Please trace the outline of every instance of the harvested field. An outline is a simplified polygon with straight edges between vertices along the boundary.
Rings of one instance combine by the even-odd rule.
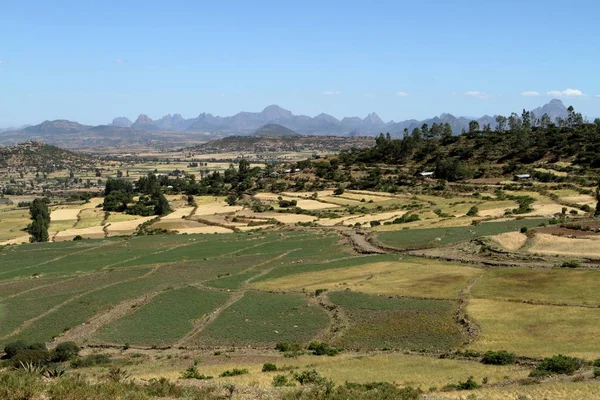
[[[105,233],[102,226],[95,226],[93,227],[83,228],[79,229],[79,228],[68,229],[57,233],[54,237],[54,241],[59,241],[72,240],[75,236],[79,235],[87,239],[100,239],[105,237]]]
[[[308,215],[296,214],[290,214],[276,213],[278,214],[268,215],[277,221],[288,224],[293,224],[299,222],[310,222],[314,221],[318,218],[313,216]]]
[[[171,213],[161,218],[161,220],[178,220],[190,215],[194,208],[195,207],[183,207],[178,209],[177,209]]]
[[[564,227],[554,225],[554,226],[543,227],[535,228],[535,233],[538,234],[550,235],[562,237],[573,238],[593,238],[598,236],[598,234],[592,231],[588,231],[576,229],[562,228]]]
[[[78,216],[82,209],[80,208],[63,208],[61,209],[55,209],[50,211],[50,217],[52,222],[61,221],[72,220],[76,220]]]
[[[496,235],[491,237],[492,240],[498,244],[503,248],[509,251],[516,251],[523,247],[527,241],[527,237],[525,234],[518,232],[508,232],[502,234]]]
[[[230,206],[223,202],[216,202],[212,203],[204,204],[198,206],[196,210],[191,216],[199,216],[219,214],[233,213],[239,211],[243,209],[243,206]]]
[[[207,225],[202,227],[188,228],[180,228],[176,230],[181,234],[206,234],[227,233],[232,233],[233,230],[226,228],[218,226],[209,226]]]
[[[108,232],[108,236],[130,235],[136,230],[139,225],[154,218],[154,216],[147,217],[137,217],[136,219],[127,221],[112,223],[106,226],[106,231]]]
[[[580,382],[560,381],[553,381],[544,383],[540,385],[531,385],[509,386],[493,387],[473,390],[468,392],[478,399],[493,400],[522,399],[565,400],[595,400],[600,398],[600,385],[597,381],[591,380],[585,380]],[[440,399],[464,399],[464,393],[460,392],[446,392],[438,394]]]
[[[467,307],[467,312],[481,328],[481,332],[477,340],[470,345],[471,349],[481,351],[505,349],[521,355],[535,357],[546,357],[556,354],[566,354],[591,360],[600,357],[600,344],[597,339],[597,328],[600,321],[600,309],[592,308],[536,305],[481,299],[472,299]]]
[[[544,234],[536,234],[527,250],[529,253],[552,255],[580,257],[596,258],[600,258],[600,236],[595,236],[587,238],[570,238]]]
[[[100,209],[90,208],[86,208],[81,211],[78,217],[78,220],[75,226],[77,228],[87,228],[96,226],[100,226],[103,220],[104,220],[105,212]]]

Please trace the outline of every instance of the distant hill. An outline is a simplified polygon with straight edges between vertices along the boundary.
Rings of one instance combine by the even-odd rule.
[[[271,137],[292,136],[301,136],[300,134],[279,124],[267,124],[252,134],[251,136],[264,136]]]
[[[94,166],[96,160],[92,157],[75,153],[58,147],[37,142],[27,142],[9,147],[0,147],[0,167],[17,169],[24,168],[45,171],[86,168],[90,168]]]
[[[231,136],[216,140],[186,149],[192,153],[205,154],[230,153],[249,154],[261,154],[279,152],[304,152],[308,151],[323,152],[336,152],[342,150],[347,150],[353,148],[362,149],[371,147],[375,142],[374,138],[368,137],[361,137],[353,138],[334,136],[291,136],[287,135],[277,136]]]

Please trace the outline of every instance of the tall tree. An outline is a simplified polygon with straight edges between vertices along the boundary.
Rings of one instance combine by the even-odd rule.
[[[507,122],[507,118],[505,116],[499,115],[495,118],[497,124],[496,127],[496,131],[499,132],[504,132],[506,129]]]
[[[27,228],[27,230],[30,235],[30,242],[49,242],[48,228],[50,223],[50,212],[47,203],[44,199],[36,198],[31,204],[29,209],[30,213],[30,217],[32,221]]]
[[[469,132],[475,132],[480,130],[480,126],[478,121],[473,120],[469,122]]]

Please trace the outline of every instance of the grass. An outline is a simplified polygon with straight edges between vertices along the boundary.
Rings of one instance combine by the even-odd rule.
[[[299,273],[256,283],[251,286],[263,290],[274,290],[299,291],[304,289],[311,292],[320,288],[326,288],[330,290],[339,290],[350,287],[353,291],[375,294],[397,294],[411,296],[442,298],[450,298],[455,297],[468,280],[482,271],[478,269],[458,264],[410,257],[406,257],[399,261],[392,261],[353,265],[354,258],[346,261],[349,266],[336,269],[334,274],[330,269],[322,271]]]
[[[377,240],[383,244],[390,247],[402,249],[410,249],[443,246],[469,240],[477,237],[495,235],[506,232],[517,231],[524,226],[530,228],[538,226],[543,222],[548,222],[544,219],[525,219],[521,220],[516,220],[497,222],[488,222],[482,223],[476,226],[471,226],[440,228],[434,228],[412,229],[393,231],[377,232]]]
[[[401,298],[391,298],[344,291],[329,294],[330,299],[342,309],[349,319],[349,327],[336,342],[336,345],[351,349],[400,348],[417,350],[424,349],[436,350],[452,348],[459,345],[465,338],[453,319],[454,307],[453,302],[438,300],[421,300]]]
[[[481,333],[477,341],[470,345],[471,349],[482,351],[504,349],[520,355],[535,357],[545,357],[560,353],[572,356],[593,359],[600,357],[600,346],[597,335],[597,328],[600,321],[600,310],[591,308],[537,305],[524,304],[482,299],[472,299],[467,308],[467,312],[481,328]]]
[[[324,329],[328,322],[328,318],[324,311],[318,308],[309,306],[304,296],[267,293],[250,291],[245,293],[241,299],[224,310],[213,323],[206,327],[200,335],[191,339],[189,344],[199,344],[215,346],[227,346],[231,345],[240,346],[272,346],[276,343],[282,341],[306,343],[316,336],[320,330]]]
[[[218,306],[225,302],[228,297],[227,293],[215,291],[206,291],[191,287],[187,287],[179,289],[167,291],[152,299],[150,303],[141,307],[132,315],[116,321],[106,326],[96,335],[95,340],[104,343],[113,343],[118,344],[129,343],[135,345],[150,346],[154,345],[165,346],[172,344],[194,328],[193,320],[197,319],[209,313]]]
[[[489,270],[478,280],[471,291],[473,297],[503,300],[527,300],[560,304],[573,304],[600,305],[600,294],[597,289],[600,284],[600,271],[594,270],[537,269],[523,268],[500,268]]]
[[[579,238],[575,239],[571,238],[537,233],[527,248],[527,252],[538,254],[577,257],[587,257],[596,259],[600,259],[600,237],[594,236],[587,238]]]
[[[583,400],[595,400],[600,398],[600,384],[594,380],[585,380],[587,381],[576,382],[562,381],[545,383],[541,385],[513,386],[483,388],[468,392],[477,399],[495,400],[520,399],[570,400],[572,399]],[[450,399],[462,399],[466,398],[463,392],[449,392],[443,394],[443,398]]]
[[[30,222],[29,210],[26,208],[13,210],[3,210],[0,214],[0,242],[16,238],[22,236],[27,235],[27,233],[23,231]]]

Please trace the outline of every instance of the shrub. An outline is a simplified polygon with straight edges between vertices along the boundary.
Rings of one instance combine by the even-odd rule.
[[[328,344],[319,342],[311,342],[307,349],[311,351],[313,355],[319,356],[323,355],[334,356],[341,352],[341,349],[330,347]]]
[[[4,351],[7,359],[10,359],[14,357],[19,351],[27,349],[27,346],[25,342],[21,341],[15,341],[17,342],[10,343],[6,345],[5,344]]]
[[[277,371],[277,367],[276,364],[272,363],[264,363],[262,368],[262,372],[270,372]]]
[[[175,384],[171,382],[163,377],[159,379],[150,379],[146,387],[146,391],[150,396],[154,397],[165,398],[177,398],[182,397],[183,389]]]
[[[43,389],[43,383],[39,376],[36,376],[20,372],[21,373],[0,373],[0,399],[11,400],[38,399]]]
[[[600,367],[594,367],[593,371],[593,375],[595,379],[596,378],[600,376]]]
[[[487,351],[482,358],[481,362],[485,364],[498,365],[506,365],[514,363],[516,357],[514,353],[509,352],[505,350],[501,350],[497,351]]]
[[[78,241],[83,240],[83,237],[80,235],[76,235],[73,239],[73,241]]]
[[[520,232],[524,234],[528,231],[528,228],[524,226],[525,227],[521,227],[520,230]]]
[[[328,289],[324,288],[319,289],[315,290],[315,296],[317,296],[317,297],[321,294],[328,291]]]
[[[92,354],[82,358],[78,357],[71,361],[71,368],[78,368],[89,367],[93,366],[110,364],[111,360],[109,356],[105,354],[100,353],[98,354]]]
[[[219,376],[222,377],[229,377],[242,375],[247,374],[249,373],[248,369],[243,369],[233,368],[233,369],[222,372]]]
[[[272,385],[275,387],[288,387],[295,386],[295,384],[288,379],[285,375],[277,375],[273,377]]]
[[[43,366],[47,364],[50,360],[50,354],[47,349],[42,350],[32,349],[25,349],[19,351],[11,360],[15,368],[22,368],[24,364],[29,364],[39,366]]]
[[[199,372],[196,366],[194,365],[193,365],[189,367],[181,374],[181,379],[193,379],[206,380],[211,379],[214,377],[201,374]]]
[[[296,352],[301,350],[302,346],[301,345],[297,343],[280,342],[276,344],[275,349],[281,352]]]
[[[67,342],[63,342],[57,345],[53,352],[52,357],[52,361],[57,362],[62,362],[67,361],[79,355],[80,349],[74,342],[69,341]]]
[[[596,367],[600,367],[600,358],[595,360],[594,360],[592,364],[592,366]]]
[[[125,381],[129,379],[130,375],[127,371],[119,367],[112,366],[108,371],[105,376],[105,377],[108,381],[117,383]]]
[[[574,260],[569,260],[571,261],[566,261],[561,264],[561,267],[564,268],[580,268],[580,264],[578,261]]]
[[[478,207],[474,206],[472,206],[469,210],[466,215],[469,216],[477,216],[479,211]]]
[[[317,371],[313,369],[314,370],[306,370],[300,373],[294,373],[294,379],[302,385],[311,384],[322,384],[325,380]]]
[[[480,388],[480,386],[475,380],[474,382],[473,376],[470,376],[466,381],[462,382],[460,381],[456,384],[450,384],[445,386],[445,388],[451,389],[462,390],[471,390],[475,389]]]
[[[282,208],[296,207],[297,205],[297,201],[295,200],[280,200],[279,202],[279,206]]]
[[[382,225],[380,224],[382,223],[378,220],[374,220],[376,221],[370,221],[369,223],[371,227],[374,227]]]
[[[553,374],[566,374],[571,375],[583,365],[583,360],[559,354],[560,355],[555,355],[550,358],[545,358],[530,374],[531,377],[543,376]]]
[[[345,190],[343,187],[339,187],[335,189],[333,193],[335,195],[340,195],[344,194]]]

